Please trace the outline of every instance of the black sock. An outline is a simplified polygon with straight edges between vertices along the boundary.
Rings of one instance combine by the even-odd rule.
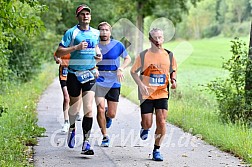
[[[154,145],[154,150],[160,149],[160,146]]]
[[[69,120],[65,120],[65,123],[69,123]]]
[[[107,140],[108,138],[108,136],[103,136],[103,140]]]
[[[75,128],[75,123],[71,125],[70,124],[70,128]]]
[[[89,136],[90,136],[90,132],[92,127],[93,119],[92,117],[85,117],[84,115],[82,122],[83,135],[84,141],[88,140]]]

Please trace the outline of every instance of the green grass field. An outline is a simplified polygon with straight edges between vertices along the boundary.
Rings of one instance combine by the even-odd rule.
[[[178,86],[176,90],[171,92],[171,97],[169,101],[169,114],[168,121],[171,123],[180,127],[186,131],[190,131],[193,135],[200,135],[207,142],[218,147],[222,150],[232,153],[250,164],[252,163],[252,130],[243,126],[230,124],[223,124],[218,117],[218,110],[214,95],[210,94],[205,89],[204,85],[215,79],[217,77],[226,77],[227,73],[222,68],[222,62],[228,59],[231,55],[231,38],[222,38],[217,38],[189,41],[178,41],[166,43],[164,47],[173,51],[178,63],[178,75],[177,80]],[[136,103],[138,103],[137,96],[137,88],[134,82],[130,76],[126,76],[126,79],[123,85],[122,94]],[[249,38],[242,38],[245,42],[249,43]]]

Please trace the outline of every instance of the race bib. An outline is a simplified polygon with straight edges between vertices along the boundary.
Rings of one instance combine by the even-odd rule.
[[[68,68],[67,67],[63,67],[62,70],[62,76],[65,76],[63,77],[67,76],[68,72]]]
[[[78,81],[83,84],[90,81],[95,79],[94,76],[91,71],[87,70],[88,71],[76,71],[75,74],[77,78]]]
[[[166,79],[166,75],[164,74],[150,74],[149,85],[152,86],[164,86],[165,84]]]

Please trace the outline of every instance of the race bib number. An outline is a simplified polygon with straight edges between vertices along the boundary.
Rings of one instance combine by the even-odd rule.
[[[62,70],[62,76],[65,76],[63,77],[67,76],[68,72],[68,68],[67,67],[63,67]]]
[[[166,75],[164,74],[150,74],[150,78],[149,83],[150,86],[161,86],[165,85],[166,77]]]
[[[91,71],[87,70],[89,71],[79,71],[75,72],[75,74],[77,78],[78,81],[83,84],[90,81],[95,79],[94,76]]]

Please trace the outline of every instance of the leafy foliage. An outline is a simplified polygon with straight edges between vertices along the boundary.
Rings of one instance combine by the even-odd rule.
[[[10,79],[16,78],[22,80],[24,77],[26,81],[29,76],[25,76],[27,69],[24,67],[28,67],[28,65],[24,63],[25,64],[18,64],[24,62],[23,59],[27,62],[29,62],[30,67],[29,68],[33,67],[32,61],[30,61],[30,58],[33,59],[33,55],[29,55],[23,56],[21,54],[27,54],[28,50],[32,50],[32,47],[30,47],[26,47],[28,43],[32,46],[32,43],[29,43],[31,41],[30,39],[34,37],[40,33],[43,29],[43,23],[38,15],[43,11],[43,7],[37,1],[31,0],[24,0],[20,1],[16,0],[10,0],[8,1],[0,0],[1,7],[0,16],[0,26],[1,30],[0,37],[0,74],[1,78],[4,82],[0,82],[1,89],[5,88],[6,84]],[[22,74],[20,78],[17,77],[20,75],[14,75],[17,71],[21,72],[25,71],[23,76]],[[23,68],[18,69],[21,65]],[[26,52],[24,53],[23,52],[26,48]],[[16,58],[20,61],[15,61]],[[36,62],[40,62],[37,59]]]
[[[251,12],[252,8],[252,1],[244,0],[237,1],[235,0],[205,0],[198,2],[196,6],[188,4],[188,14],[182,14],[182,22],[177,25],[177,37],[189,39],[196,38],[194,39],[203,38],[207,38],[215,36],[222,35],[226,37],[233,37],[238,36],[240,37],[248,35],[248,32],[252,14]]]
[[[248,107],[245,102],[246,98],[245,93],[245,75],[249,69],[247,69],[247,63],[251,64],[251,60],[248,57],[247,49],[246,44],[237,38],[236,38],[230,42],[232,42],[231,50],[232,56],[227,62],[223,63],[223,68],[229,72],[229,77],[224,79],[222,78],[218,78],[214,81],[208,84],[208,88],[215,94],[217,99],[220,112],[219,113],[223,121],[228,122],[234,122],[232,123],[240,122],[247,123],[252,122],[251,117],[247,117],[249,112]]]

